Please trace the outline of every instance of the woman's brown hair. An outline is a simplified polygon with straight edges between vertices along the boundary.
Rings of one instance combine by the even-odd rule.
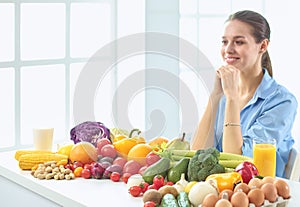
[[[245,23],[249,24],[253,29],[253,33],[252,34],[255,39],[256,43],[261,43],[264,39],[268,39],[270,42],[270,33],[271,33],[269,25],[266,19],[260,14],[256,12],[248,10],[243,10],[245,11],[239,11],[235,13],[230,15],[226,21],[238,20]],[[273,76],[272,67],[271,61],[267,50],[263,55],[262,58],[262,67],[267,69],[268,72],[271,77]]]

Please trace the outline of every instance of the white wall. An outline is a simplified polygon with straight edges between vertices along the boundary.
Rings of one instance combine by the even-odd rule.
[[[299,24],[300,14],[299,10],[300,8],[300,2],[296,0],[278,1],[266,0],[265,12],[265,16],[268,20],[271,28],[271,40],[270,47],[269,51],[272,62],[273,67],[274,77],[277,81],[288,88],[296,97],[298,101],[298,105],[300,102],[299,77],[297,75],[299,74],[300,66],[299,62],[300,58],[299,50],[300,46],[300,40],[299,42],[300,32],[300,28]],[[293,134],[296,142],[295,147],[300,151],[300,106],[298,106],[298,110],[293,130]]]

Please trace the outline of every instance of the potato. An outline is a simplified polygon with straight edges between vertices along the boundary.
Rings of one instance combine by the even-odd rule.
[[[158,190],[162,196],[163,197],[164,195],[170,193],[168,194],[172,194],[175,198],[178,196],[178,192],[176,188],[174,186],[166,185],[164,186],[163,186]]]
[[[146,191],[143,195],[143,201],[144,203],[148,201],[152,201],[156,203],[156,204],[160,204],[162,197],[161,193],[157,190],[153,189],[150,189]]]

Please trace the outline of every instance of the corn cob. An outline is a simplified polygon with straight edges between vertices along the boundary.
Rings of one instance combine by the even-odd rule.
[[[19,159],[19,167],[23,170],[30,170],[35,166],[38,164],[42,164],[46,162],[53,161],[59,162],[64,161],[62,162],[67,162],[68,158],[68,156],[60,154],[46,153],[42,153],[38,154],[25,154],[20,156]]]
[[[15,159],[18,160],[20,159],[18,158],[22,155],[29,154],[54,154],[54,152],[41,150],[17,150],[15,153]]]

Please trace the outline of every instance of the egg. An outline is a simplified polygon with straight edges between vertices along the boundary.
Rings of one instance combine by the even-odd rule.
[[[246,194],[248,194],[249,190],[250,192],[250,187],[245,183],[239,183],[239,184],[235,186],[234,191],[235,192],[241,191],[245,193]]]
[[[251,189],[248,194],[248,198],[250,203],[253,203],[256,207],[260,207],[264,202],[264,194],[262,190],[257,188],[253,188],[255,189]]]
[[[284,180],[280,179],[276,179],[273,184],[274,184],[275,188],[276,186],[277,194],[285,199],[288,199],[290,196],[290,188],[289,186]]]
[[[220,199],[224,198],[229,200],[230,202],[231,198],[231,197],[233,193],[233,191],[229,189],[226,189],[222,191],[221,192],[219,195],[219,199]]]
[[[275,179],[274,177],[269,176],[265,176],[262,180],[262,184],[269,183],[274,183]]]
[[[232,207],[232,204],[226,199],[220,199],[220,201],[219,199],[215,205],[215,207]]]
[[[244,192],[239,191],[234,193],[233,194],[231,198],[231,203],[233,207],[248,207],[249,203],[249,200],[247,196]]]
[[[261,190],[263,191],[265,198],[266,199],[271,202],[272,202],[272,203],[276,201],[277,197],[277,191],[275,185],[272,184],[274,183],[266,183],[261,186]]]
[[[253,178],[249,181],[248,185],[251,189],[254,188],[260,188],[262,184],[262,183],[261,179],[257,178]]]
[[[214,207],[216,203],[219,199],[218,196],[212,193],[210,193],[206,195],[202,203],[202,207]]]

